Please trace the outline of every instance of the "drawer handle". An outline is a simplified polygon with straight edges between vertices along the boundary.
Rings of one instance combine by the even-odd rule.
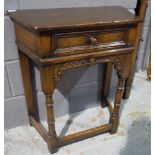
[[[96,45],[97,43],[97,39],[95,37],[91,36],[90,38],[89,36],[89,41],[92,45]]]

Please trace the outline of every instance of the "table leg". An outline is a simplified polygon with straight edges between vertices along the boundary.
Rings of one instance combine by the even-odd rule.
[[[117,89],[116,95],[115,99],[113,112],[110,117],[110,123],[112,124],[112,128],[111,133],[112,134],[116,133],[118,128],[119,122],[119,111],[121,103],[121,100],[123,92],[123,88],[125,79],[120,77],[119,78]]]
[[[32,88],[33,86],[31,72],[30,59],[24,54],[19,50],[18,49],[20,62],[22,76],[24,88],[25,93],[25,97],[28,111],[29,119],[31,115],[32,116],[37,120],[38,118],[38,112],[36,108],[34,97],[33,88]],[[32,126],[31,122],[30,120],[30,125]]]
[[[124,90],[123,95],[123,99],[128,99],[131,93],[131,89],[134,77],[134,72],[133,75],[131,73],[130,75],[125,81]]]
[[[110,88],[112,73],[112,63],[106,63],[104,65],[103,78],[103,82],[102,86],[103,84],[102,91],[101,106],[103,107],[107,107],[108,105],[107,104],[107,100],[105,99],[109,96]]]
[[[40,71],[41,75],[41,81],[42,89],[45,95],[46,101],[47,116],[48,130],[48,143],[47,141],[48,145],[48,148],[51,153],[56,153],[58,150],[58,140],[57,135],[55,129],[54,111],[53,107],[53,103],[52,96],[54,91],[55,85],[53,73],[53,68],[49,66],[44,66],[46,67],[41,67]]]
[[[147,72],[148,80],[151,80],[151,54],[150,52],[149,59],[149,60],[147,68]]]

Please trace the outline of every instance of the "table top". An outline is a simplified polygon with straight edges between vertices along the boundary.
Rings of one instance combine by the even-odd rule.
[[[25,28],[38,31],[44,31],[58,29],[66,28],[70,28],[94,26],[99,26],[111,24],[120,24],[135,23],[141,20],[131,13],[126,9],[120,6],[103,6],[101,7],[89,7],[71,8],[67,8],[47,9],[43,9],[23,10],[16,10],[15,12],[11,12],[10,15],[11,19],[15,22],[19,24],[24,26]]]

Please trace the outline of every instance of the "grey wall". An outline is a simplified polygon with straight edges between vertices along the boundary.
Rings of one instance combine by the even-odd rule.
[[[28,120],[24,96],[23,88],[19,63],[16,45],[14,44],[15,38],[13,24],[10,20],[6,13],[6,10],[11,9],[18,9],[47,8],[70,7],[98,6],[105,5],[121,5],[127,8],[132,11],[136,5],[136,0],[5,0],[5,16],[4,20],[5,28],[5,55],[5,91],[5,128],[11,128],[19,125],[28,124]],[[87,68],[87,67],[69,70],[65,73],[63,79],[58,86],[54,93],[54,99],[55,103],[54,107],[56,112],[55,115],[58,116],[78,111],[84,110],[84,109],[96,106],[99,102],[101,91],[101,84],[103,65],[95,65],[97,66]],[[137,63],[136,70],[139,71],[146,68],[146,66],[143,66],[146,57],[148,40],[150,33],[150,9],[151,3],[149,0],[149,5],[145,19],[142,36],[143,41],[140,44]],[[39,72],[35,69],[36,82],[36,86],[38,93],[38,97],[39,107],[41,115],[41,119],[45,119],[46,117],[44,102],[44,97],[41,91],[40,84]],[[115,86],[115,76],[113,76],[112,85]]]

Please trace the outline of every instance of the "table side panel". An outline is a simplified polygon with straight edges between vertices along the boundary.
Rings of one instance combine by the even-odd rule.
[[[14,27],[15,27],[16,39],[17,42],[23,45],[33,53],[41,58],[44,58],[49,56],[52,55],[52,39],[51,35],[41,35],[37,33],[35,33],[32,31],[30,31],[26,29],[22,26],[16,23],[15,22]]]
[[[135,43],[137,34],[137,25],[135,25],[135,27],[129,29],[128,34],[127,44],[130,45],[134,45],[135,47]]]

